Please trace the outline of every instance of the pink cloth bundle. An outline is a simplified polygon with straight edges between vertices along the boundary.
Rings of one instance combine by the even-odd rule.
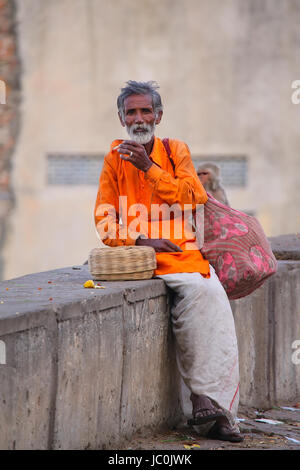
[[[262,285],[265,280],[277,271],[277,262],[270,245],[258,220],[254,217],[231,208],[221,203],[208,194],[208,200],[204,206],[204,244],[200,251],[214,268],[230,300],[231,299],[236,299],[246,296]]]

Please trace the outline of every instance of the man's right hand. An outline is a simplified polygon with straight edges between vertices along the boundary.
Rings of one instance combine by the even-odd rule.
[[[136,241],[136,245],[139,246],[150,246],[154,248],[156,252],[182,252],[183,250],[177,245],[173,243],[167,239],[154,239],[138,238]]]

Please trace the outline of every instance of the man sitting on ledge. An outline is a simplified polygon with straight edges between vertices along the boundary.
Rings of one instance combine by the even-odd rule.
[[[235,421],[239,398],[239,371],[237,342],[233,317],[228,298],[213,268],[199,251],[194,231],[188,227],[185,211],[191,214],[199,204],[207,202],[207,195],[195,172],[188,147],[184,142],[171,139],[165,143],[154,135],[156,125],[160,123],[163,113],[162,103],[155,82],[141,82],[129,81],[121,91],[117,101],[120,122],[130,135],[130,140],[115,140],[104,160],[95,207],[95,224],[100,237],[105,244],[112,247],[126,245],[150,246],[155,249],[157,261],[156,277],[163,279],[175,293],[173,305],[171,309],[172,323],[176,344],[176,359],[182,379],[190,394],[190,410],[193,417],[187,423],[197,426],[198,432],[204,432],[209,438],[239,442],[243,440]],[[139,232],[135,231],[137,225],[133,216],[139,211]]]

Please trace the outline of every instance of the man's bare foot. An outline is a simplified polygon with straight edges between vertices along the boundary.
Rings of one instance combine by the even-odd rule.
[[[206,436],[207,437],[211,439],[213,439],[232,442],[241,442],[244,440],[244,436],[235,429],[227,422],[227,424],[221,424],[218,420],[209,431]]]

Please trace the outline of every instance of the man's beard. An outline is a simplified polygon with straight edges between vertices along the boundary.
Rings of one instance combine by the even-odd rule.
[[[152,124],[154,125],[146,124],[133,124],[129,127],[130,126],[126,126],[127,133],[128,133],[131,139],[137,143],[142,144],[147,144],[152,138],[154,134],[155,128],[155,123]]]

